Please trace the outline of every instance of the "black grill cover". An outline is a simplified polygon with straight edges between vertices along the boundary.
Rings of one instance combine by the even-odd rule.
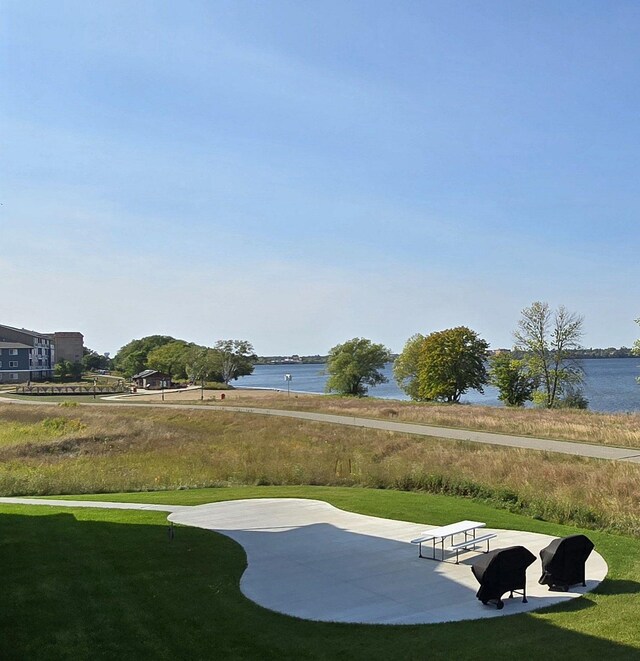
[[[497,549],[483,555],[472,564],[472,572],[481,585],[476,597],[485,604],[490,600],[500,600],[501,596],[507,591],[524,589],[526,582],[526,569],[537,559],[529,550],[521,545],[502,549]]]
[[[544,585],[566,587],[585,582],[585,563],[594,547],[593,543],[586,536],[579,534],[562,538],[555,539],[545,548],[541,550],[540,555],[542,563],[542,575],[538,582]]]

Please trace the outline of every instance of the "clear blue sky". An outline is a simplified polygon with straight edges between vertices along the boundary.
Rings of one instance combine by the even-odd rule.
[[[521,309],[538,299],[585,315],[585,346],[630,345],[640,332],[633,320],[640,315],[640,5],[637,1],[465,2],[316,0],[136,2],[0,1],[1,146],[0,158],[0,323],[50,330],[81,330],[90,348],[113,352],[133,338],[159,332],[206,344],[228,337],[250,339],[261,354],[326,352],[334,344],[361,335],[400,351],[408,336],[468,324],[495,347],[509,346]]]

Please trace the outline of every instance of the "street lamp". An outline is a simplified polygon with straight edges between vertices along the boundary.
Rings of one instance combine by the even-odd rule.
[[[287,383],[287,387],[288,397],[290,397],[290,383],[292,379],[292,375],[290,374],[286,374],[285,373],[284,378]]]

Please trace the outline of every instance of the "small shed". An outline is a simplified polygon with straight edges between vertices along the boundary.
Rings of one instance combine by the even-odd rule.
[[[132,379],[133,384],[137,387],[147,389],[159,389],[171,387],[171,379],[168,374],[155,370],[148,369],[133,376]]]

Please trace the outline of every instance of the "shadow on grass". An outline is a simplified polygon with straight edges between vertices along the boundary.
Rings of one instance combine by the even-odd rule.
[[[271,659],[383,658],[484,659],[495,656],[528,658],[557,657],[560,650],[564,660],[602,657],[628,659],[639,653],[637,648],[606,639],[608,622],[618,623],[623,611],[636,612],[636,605],[630,601],[635,589],[602,597],[596,625],[576,611],[582,633],[565,627],[568,613],[560,612],[565,629],[557,625],[551,612],[543,618],[528,615],[437,625],[411,626],[377,626],[319,623],[282,616],[255,605],[239,592],[239,581],[246,565],[242,547],[226,537],[204,530],[183,527],[171,542],[163,513],[92,510],[59,513],[51,508],[5,506],[0,515],[0,577],[3,587],[3,613],[0,619],[0,657],[7,659],[183,659],[202,658]],[[635,581],[620,580],[624,590]]]
[[[596,588],[597,594],[608,595],[631,595],[640,594],[640,582],[634,580],[614,579],[607,579]]]

